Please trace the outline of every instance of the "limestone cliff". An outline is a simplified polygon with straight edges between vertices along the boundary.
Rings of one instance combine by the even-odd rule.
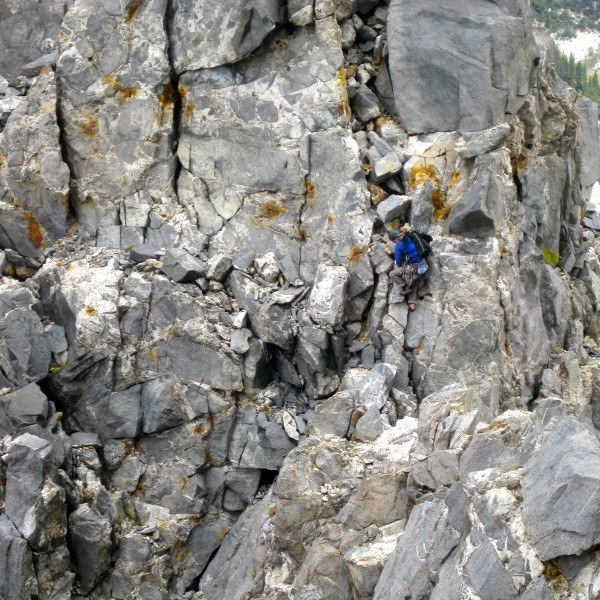
[[[0,599],[274,600],[495,599],[592,599],[600,596],[600,346],[600,238],[586,209],[592,186],[600,176],[599,108],[555,77],[553,42],[534,32],[527,0],[204,0],[6,0],[0,3],[0,410]],[[434,237],[428,280],[413,314],[388,276],[393,264],[387,230],[407,221]]]

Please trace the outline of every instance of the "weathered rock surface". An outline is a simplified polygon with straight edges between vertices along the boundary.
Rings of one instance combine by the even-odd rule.
[[[596,481],[600,464],[600,445],[594,434],[588,431],[572,417],[568,417],[552,432],[540,450],[539,457],[532,464],[524,482],[523,495],[523,515],[525,527],[535,546],[539,557],[545,560],[568,554],[579,554],[596,544],[599,535],[595,522],[597,507],[595,499]]]
[[[406,0],[394,0],[390,7],[389,35],[390,49],[390,71],[399,118],[408,132],[418,133],[438,131],[475,131],[499,124],[505,113],[518,111],[528,92],[536,49],[531,29],[528,4],[524,1],[491,3],[485,1],[440,3],[434,0],[417,3]]]
[[[67,215],[69,204],[69,170],[61,156],[56,107],[57,102],[55,76],[47,68],[30,89],[27,98],[11,113],[6,125],[0,135],[0,227],[0,247],[13,249],[24,256],[34,258],[42,256],[46,247],[65,235],[67,227]]]
[[[115,0],[29,3],[14,0],[0,18],[0,125],[0,549],[0,596],[10,598],[269,599],[504,598],[590,600],[600,595],[600,558],[595,520],[600,412],[600,244],[584,219],[591,186],[600,174],[597,107],[555,79],[551,41],[541,37],[534,46],[525,0],[458,2],[349,0],[215,2]],[[394,251],[386,233],[406,222],[433,236],[428,275],[413,313],[390,276]]]
[[[22,66],[58,48],[58,36],[62,20],[68,4],[67,0],[46,0],[42,2],[31,2],[27,0],[7,3],[0,17],[0,73],[5,77],[19,75]]]

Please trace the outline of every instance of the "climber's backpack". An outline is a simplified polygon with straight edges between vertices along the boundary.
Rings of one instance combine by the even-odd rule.
[[[429,234],[416,231],[412,230],[407,234],[413,243],[419,256],[425,258],[434,254],[433,250],[430,244],[433,239]]]

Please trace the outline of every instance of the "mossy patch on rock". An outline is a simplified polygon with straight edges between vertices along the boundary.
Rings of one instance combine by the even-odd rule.
[[[541,251],[543,256],[544,263],[549,265],[553,267],[557,266],[560,260],[560,257],[558,253],[554,252],[546,247],[542,247]]]

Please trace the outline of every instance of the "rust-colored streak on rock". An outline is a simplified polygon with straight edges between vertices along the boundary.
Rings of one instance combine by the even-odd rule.
[[[39,224],[30,211],[24,211],[24,215],[27,223],[28,234],[33,244],[36,248],[40,248],[42,246],[43,238],[43,233],[41,228]]]

